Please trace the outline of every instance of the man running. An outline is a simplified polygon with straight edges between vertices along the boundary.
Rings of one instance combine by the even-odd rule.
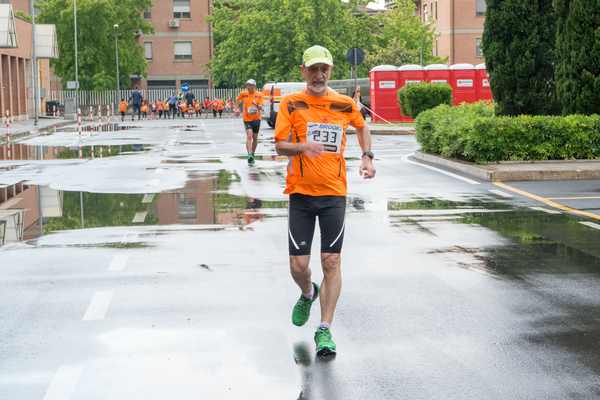
[[[304,52],[301,73],[307,84],[306,91],[286,95],[281,101],[275,129],[276,150],[278,154],[289,156],[289,161],[285,193],[290,194],[288,236],[291,274],[302,293],[292,310],[292,323],[300,327],[308,321],[312,304],[320,294],[321,321],[314,337],[318,357],[327,359],[336,355],[336,346],[331,333],[331,326],[341,289],[341,253],[344,235],[347,186],[344,152],[346,145],[346,128],[350,125],[355,127],[362,154],[360,173],[365,178],[373,178],[375,174],[370,132],[353,99],[340,94],[328,88],[327,83],[333,70],[333,57],[325,47],[313,46]],[[311,281],[310,254],[316,218],[318,216],[321,235],[321,264],[324,276],[321,286]]]
[[[248,155],[248,164],[252,165],[254,163],[255,153],[258,142],[258,136],[260,128],[262,107],[263,103],[263,98],[261,93],[256,91],[256,81],[253,79],[249,79],[246,83],[246,90],[241,92],[236,100],[243,112],[243,119],[246,132],[246,147]]]

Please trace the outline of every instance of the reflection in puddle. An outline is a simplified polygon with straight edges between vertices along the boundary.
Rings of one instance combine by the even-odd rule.
[[[28,186],[23,184],[14,185],[0,192],[0,209],[10,209],[5,214],[14,213],[8,228],[8,242],[32,239],[41,235],[58,231],[85,228],[154,225],[233,225],[244,226],[267,217],[282,215],[272,209],[287,209],[287,201],[270,201],[256,198],[232,195],[227,192],[231,183],[240,178],[236,175],[224,170],[217,174],[205,175],[201,178],[189,181],[183,189],[155,194],[134,194],[71,192],[56,191],[45,187]],[[4,214],[0,213],[0,220],[7,220]]]
[[[55,160],[62,159],[97,158],[112,157],[123,154],[127,154],[143,152],[150,150],[152,146],[143,144],[84,146],[74,146],[70,147],[60,146],[48,146],[20,144],[13,144],[11,147],[10,158],[6,146],[0,146],[0,160]]]

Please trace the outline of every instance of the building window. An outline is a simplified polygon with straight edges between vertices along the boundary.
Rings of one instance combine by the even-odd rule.
[[[174,56],[175,60],[191,60],[192,58],[192,42],[175,42],[174,45]]]
[[[424,5],[423,8],[423,21],[426,22],[428,21],[428,10],[427,5]]]
[[[144,42],[145,58],[147,60],[152,60],[153,58],[152,46],[152,42]]]
[[[174,0],[173,3],[173,17],[176,18],[191,18],[190,5],[190,0]]]
[[[486,14],[487,8],[486,0],[476,0],[476,15],[480,16],[484,16]]]
[[[481,47],[481,38],[477,38],[475,43],[476,47],[475,52],[477,57],[483,57],[483,55]]]
[[[143,18],[146,19],[151,19],[152,17],[151,9],[146,9],[143,14]]]

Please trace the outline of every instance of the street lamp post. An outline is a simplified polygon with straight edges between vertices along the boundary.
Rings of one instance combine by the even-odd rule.
[[[120,88],[120,82],[119,65],[119,61],[118,40],[118,31],[119,25],[114,23],[113,27],[115,31],[115,44],[116,64],[116,81],[117,97],[119,96]]]
[[[33,1],[30,1],[30,12],[32,20],[32,55],[31,59],[32,67],[32,78],[33,92],[34,114],[34,126],[38,127],[38,116],[39,112],[38,107],[39,107],[38,98],[38,71],[36,47],[36,25],[35,6]]]
[[[74,44],[75,66],[75,80],[76,84],[75,107],[75,114],[78,115],[79,104],[79,100],[78,95],[79,91],[78,68],[78,40],[77,35],[78,37],[77,31],[78,33],[77,24],[77,0],[73,0],[74,24]]]

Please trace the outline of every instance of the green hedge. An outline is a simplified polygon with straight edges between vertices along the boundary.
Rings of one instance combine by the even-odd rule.
[[[484,102],[453,107],[443,105],[421,113],[416,120],[417,139],[425,152],[442,155],[446,157],[478,162],[538,160],[600,159],[600,115],[585,116],[581,115],[574,115],[562,117],[542,116],[495,117],[493,105]]]
[[[420,83],[418,84],[409,84],[398,90],[398,102],[403,114],[412,118],[416,118],[421,112],[431,109],[442,104],[452,105],[452,89],[448,84],[440,83]]]

